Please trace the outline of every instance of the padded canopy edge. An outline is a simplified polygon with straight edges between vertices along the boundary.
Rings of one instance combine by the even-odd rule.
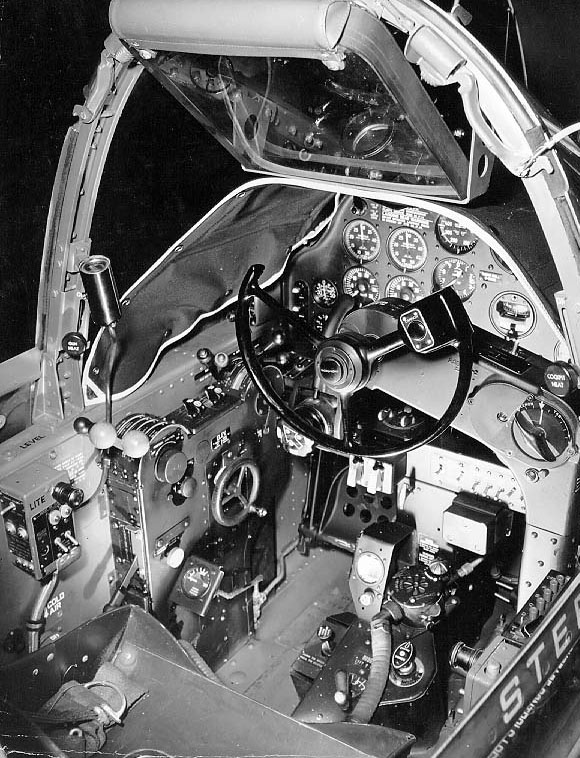
[[[350,13],[350,4],[342,0],[112,0],[109,11],[110,26],[118,37],[135,46],[164,50],[178,50],[203,53],[212,52],[245,55],[263,55],[265,50],[292,53],[299,56],[309,52],[320,52],[332,50],[339,41]]]

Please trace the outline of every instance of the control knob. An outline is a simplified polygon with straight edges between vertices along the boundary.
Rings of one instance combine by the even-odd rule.
[[[84,502],[84,493],[82,489],[74,487],[72,484],[65,482],[59,482],[53,487],[52,495],[55,501],[62,505],[67,505],[73,508],[77,508]]]
[[[170,484],[175,484],[183,478],[187,468],[187,458],[185,454],[175,446],[171,445],[162,450],[158,456],[155,465],[155,475],[158,481]]]

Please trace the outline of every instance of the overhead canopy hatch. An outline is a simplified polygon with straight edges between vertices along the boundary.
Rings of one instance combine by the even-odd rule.
[[[385,25],[366,11],[342,1],[292,0],[113,0],[110,12],[112,28],[155,77],[248,169],[299,177],[315,176],[351,185],[404,190],[418,194],[464,201],[486,190],[491,165],[483,148],[468,128],[458,94],[448,88],[438,88],[436,104],[405,57],[397,41]]]

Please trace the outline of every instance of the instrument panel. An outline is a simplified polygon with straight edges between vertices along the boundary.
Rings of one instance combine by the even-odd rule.
[[[557,331],[531,284],[512,271],[506,261],[506,251],[493,249],[477,235],[471,218],[461,223],[443,213],[416,207],[396,205],[349,197],[343,201],[323,239],[297,256],[290,278],[289,303],[291,309],[321,332],[339,297],[346,295],[356,299],[363,305],[385,298],[399,298],[412,303],[433,292],[451,285],[462,300],[473,323],[508,340],[515,341],[550,360],[565,358]],[[343,255],[335,255],[338,246]]]

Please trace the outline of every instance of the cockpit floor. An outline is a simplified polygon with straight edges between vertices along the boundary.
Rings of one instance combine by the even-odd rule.
[[[346,553],[315,548],[307,558],[295,551],[286,558],[286,579],[264,607],[254,635],[219,668],[217,673],[221,680],[233,689],[283,713],[290,714],[299,702],[290,675],[291,665],[327,615],[353,609],[348,584],[348,578],[352,556]]]

